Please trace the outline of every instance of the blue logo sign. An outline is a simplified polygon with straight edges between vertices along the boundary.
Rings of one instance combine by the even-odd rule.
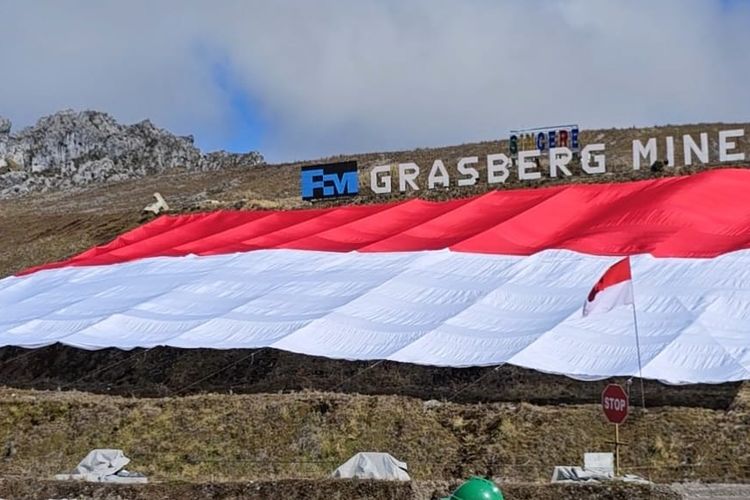
[[[359,181],[356,161],[344,162],[302,167],[301,172],[301,195],[304,200],[318,199],[345,196],[353,196],[358,194]]]

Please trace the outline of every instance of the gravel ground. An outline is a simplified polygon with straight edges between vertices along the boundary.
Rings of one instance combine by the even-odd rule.
[[[750,485],[746,484],[714,484],[692,483],[680,483],[672,486],[675,491],[682,495],[682,499],[689,500],[711,499],[715,500],[729,500],[750,499]]]

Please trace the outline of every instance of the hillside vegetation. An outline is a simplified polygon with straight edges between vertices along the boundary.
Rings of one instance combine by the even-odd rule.
[[[508,481],[548,481],[554,465],[580,465],[583,452],[609,450],[613,427],[603,421],[598,404],[542,407],[523,403],[458,404],[397,396],[369,396],[308,392],[274,395],[205,395],[174,398],[138,399],[70,392],[57,393],[6,389],[0,391],[0,434],[15,451],[12,458],[0,462],[0,475],[45,477],[72,468],[93,447],[121,447],[133,461],[129,469],[143,472],[157,480],[236,480],[298,478],[323,479],[354,453],[364,450],[386,451],[407,462],[413,479],[459,478],[478,473]],[[661,481],[692,479],[734,481],[746,479],[750,461],[750,415],[743,407],[729,411],[694,408],[663,407],[634,412],[622,429],[621,437],[628,442],[622,458],[623,470]]]

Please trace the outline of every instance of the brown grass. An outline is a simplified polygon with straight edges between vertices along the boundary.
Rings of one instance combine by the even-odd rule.
[[[120,486],[86,483],[68,483],[34,480],[0,479],[0,495],[7,498],[68,498],[102,500],[120,500],[124,498],[136,500],[159,500],[193,498],[200,499],[243,500],[252,499],[263,500],[280,498],[289,499],[303,498],[309,500],[352,500],[365,499],[404,500],[431,500],[445,496],[458,486],[456,482],[437,481],[425,482],[403,482],[330,480],[293,480],[238,482],[182,483],[165,483],[129,486]],[[501,484],[505,498],[516,500],[676,500],[680,496],[663,486],[646,486],[618,483],[608,485],[592,484],[556,484],[552,485],[524,484]]]
[[[523,404],[478,404],[430,403],[400,396],[366,396],[308,392],[276,395],[207,395],[178,398],[138,399],[70,392],[46,392],[5,389],[0,392],[0,439],[16,448],[15,456],[0,462],[0,475],[30,475],[43,477],[72,468],[91,448],[106,447],[122,448],[133,460],[131,468],[159,480],[224,481],[257,479],[324,478],[358,450],[385,451],[408,463],[413,479],[461,478],[473,474],[489,475],[506,480],[548,481],[554,465],[579,465],[584,451],[605,451],[611,449],[612,427],[603,421],[598,404],[546,407]],[[666,407],[633,414],[620,433],[628,443],[622,459],[624,470],[664,481],[696,478],[727,481],[746,480],[750,459],[750,417],[746,412]]]

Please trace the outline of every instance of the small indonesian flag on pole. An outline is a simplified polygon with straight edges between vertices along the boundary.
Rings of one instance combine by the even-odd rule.
[[[630,305],[634,304],[631,270],[629,257],[626,257],[613,265],[608,269],[591,290],[583,307],[583,317],[593,313],[603,313],[608,311],[617,306],[626,305]]]

